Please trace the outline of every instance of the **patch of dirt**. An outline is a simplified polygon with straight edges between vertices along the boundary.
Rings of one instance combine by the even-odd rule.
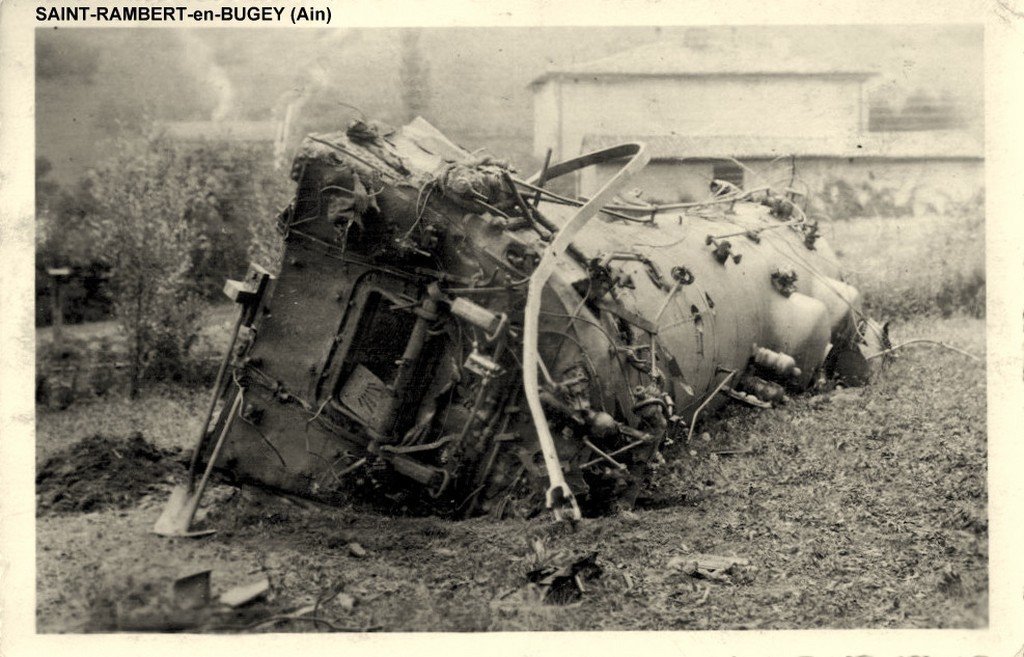
[[[139,499],[156,490],[176,467],[173,457],[180,453],[176,450],[161,449],[146,441],[140,433],[136,432],[127,437],[110,437],[97,434],[67,446],[54,453],[36,470],[37,516],[91,512],[110,508],[123,509],[133,506]]]

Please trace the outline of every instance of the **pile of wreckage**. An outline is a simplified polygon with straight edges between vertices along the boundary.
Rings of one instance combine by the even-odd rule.
[[[858,384],[868,376],[864,350],[878,351],[883,332],[863,315],[858,291],[844,282],[834,256],[792,190],[741,189],[715,181],[705,201],[664,205],[621,201],[617,193],[649,160],[643,144],[626,144],[547,166],[529,179],[517,178],[508,163],[459,148],[421,118],[396,131],[357,120],[343,133],[307,136],[293,164],[296,197],[278,219],[286,247],[281,272],[274,276],[254,265],[245,281],[229,281],[224,291],[240,304],[240,313],[192,463],[188,484],[177,489],[156,531],[173,535],[187,534],[210,472],[217,467],[236,479],[331,503],[362,495],[397,499],[443,515],[529,516],[546,507],[573,518],[631,507],[666,442],[690,439],[700,418],[728,401],[764,409],[837,376]],[[622,163],[618,171],[591,199],[555,193],[548,185],[592,165]]]

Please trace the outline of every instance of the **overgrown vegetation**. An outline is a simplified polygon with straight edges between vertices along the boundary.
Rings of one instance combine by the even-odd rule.
[[[44,270],[49,266],[71,267],[75,273],[64,293],[68,319],[103,319],[105,311],[117,318],[128,344],[127,359],[131,392],[135,396],[143,379],[188,379],[191,351],[197,336],[197,321],[205,304],[218,298],[225,278],[242,274],[251,258],[274,270],[280,257],[281,243],[273,227],[276,210],[287,196],[285,176],[271,168],[257,147],[239,144],[184,144],[171,141],[154,130],[143,137],[126,137],[118,142],[114,155],[97,166],[72,194],[47,181],[48,163],[37,162],[37,302],[47,308],[52,284]],[[48,321],[46,312],[36,320]]]
[[[984,190],[978,190],[972,197],[958,200],[930,186],[910,184],[905,182],[899,187],[890,184],[866,182],[855,185],[840,177],[834,177],[827,180],[819,191],[811,195],[808,206],[809,213],[840,219],[891,217],[908,217],[935,214],[955,216],[965,216],[981,214],[984,208]]]
[[[88,231],[97,250],[95,255],[111,269],[110,284],[115,314],[128,340],[128,359],[131,396],[136,396],[143,376],[155,359],[182,361],[196,338],[201,301],[193,272],[211,248],[200,227],[212,210],[203,166],[185,157],[159,136],[151,136],[141,143],[122,141],[116,155],[90,176],[92,194],[98,206],[87,220]]]
[[[38,158],[36,162],[35,284],[36,292],[36,326],[52,323],[52,280],[47,272],[48,267],[71,267],[76,274],[64,283],[62,291],[63,318],[66,323],[94,322],[109,318],[112,312],[110,296],[104,281],[106,269],[94,255],[95,250],[87,235],[86,218],[95,212],[96,203],[85,179],[69,190],[48,178],[53,165],[44,158]]]
[[[878,318],[901,319],[919,316],[948,316],[959,313],[982,318],[985,312],[984,214],[979,210],[965,214],[867,218],[822,222],[822,231],[837,255],[850,283],[862,292],[867,310]]]
[[[51,342],[37,343],[35,391],[36,402],[51,409],[63,410],[82,397],[102,398],[112,389],[119,378],[118,367],[118,357],[122,355],[116,351],[113,341],[103,336],[93,341],[69,336],[57,344]]]

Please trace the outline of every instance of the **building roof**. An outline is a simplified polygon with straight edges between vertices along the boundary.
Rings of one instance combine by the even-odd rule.
[[[552,69],[531,81],[533,85],[555,78],[680,77],[703,76],[810,76],[868,78],[878,73],[843,58],[821,53],[810,53],[784,42],[769,44],[720,45],[697,48],[675,41],[658,41],[593,61]]]
[[[159,125],[168,137],[180,141],[198,141],[269,142],[274,141],[277,137],[280,125],[276,122],[270,121],[184,121],[164,122]]]
[[[927,131],[923,132],[866,132],[857,134],[820,137],[789,137],[754,135],[745,136],[715,135],[688,136],[676,135],[585,135],[583,142],[583,151],[587,152],[627,142],[639,141],[646,143],[652,159],[665,160],[732,158],[743,159],[786,157],[877,158],[900,159],[984,159],[984,146],[981,139],[970,133],[959,131]]]

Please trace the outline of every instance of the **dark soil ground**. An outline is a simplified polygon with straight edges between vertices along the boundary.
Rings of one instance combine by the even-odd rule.
[[[448,520],[383,516],[359,507],[329,508],[301,504],[254,491],[215,486],[208,498],[206,523],[219,532],[204,539],[166,539],[148,533],[171,489],[168,478],[145,464],[170,464],[181,477],[180,457],[134,461],[144,467],[128,484],[133,499],[129,507],[123,478],[95,479],[90,489],[119,488],[85,513],[42,512],[37,521],[38,631],[55,632],[162,629],[217,631],[410,631],[807,628],[985,628],[988,619],[985,367],[954,352],[917,345],[880,371],[870,387],[799,398],[767,412],[736,406],[706,424],[693,444],[670,448],[644,506],[631,514],[587,520],[574,532],[543,517],[528,521]],[[61,413],[40,411],[36,448],[43,474],[47,458],[66,455],[71,444],[99,433],[109,440],[140,431],[149,445],[140,452],[186,446],[196,431],[203,395],[166,390],[137,402],[109,401],[77,405]],[[237,611],[213,607],[185,612],[172,608],[169,589],[176,576],[210,567],[213,593],[268,576],[271,596]],[[526,577],[539,563],[560,565],[595,551],[603,574],[586,583],[581,599],[568,605],[547,605]],[[894,341],[926,335],[980,354],[984,354],[984,321],[952,317],[893,327]],[[718,580],[687,574],[693,553],[740,556],[750,562]],[[52,499],[51,477],[39,484],[42,499]],[[302,607],[306,615],[296,621],[283,615]],[[82,462],[82,476],[94,473]]]
[[[161,449],[145,441],[141,434],[137,432],[126,438],[112,438],[97,434],[62,448],[36,468],[36,511],[38,516],[66,513],[78,513],[108,509],[121,509],[131,507],[147,494],[158,490],[158,484],[177,468],[170,458],[180,453],[178,449]]]

